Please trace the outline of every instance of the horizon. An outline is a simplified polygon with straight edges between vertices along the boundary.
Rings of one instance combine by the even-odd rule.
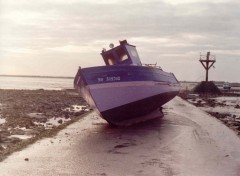
[[[36,77],[43,78],[66,78],[66,79],[70,78],[74,78],[74,76],[58,76],[44,75],[12,75],[4,74],[0,74],[0,77],[34,77],[38,78]]]
[[[45,75],[12,75],[0,74],[0,77],[20,77],[24,78],[22,77],[31,78],[58,78],[62,79],[60,78],[67,79],[73,79],[76,77],[74,76],[55,76],[47,75],[49,76]],[[199,81],[194,81],[188,80],[190,81],[184,80],[177,80],[181,83],[197,83],[202,82],[205,80]],[[213,82],[220,83],[227,82],[229,81],[215,80],[209,80],[209,82]],[[240,83],[240,82],[228,82],[231,83]]]

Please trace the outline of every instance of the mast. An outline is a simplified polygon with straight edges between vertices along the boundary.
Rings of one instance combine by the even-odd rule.
[[[205,69],[206,71],[206,82],[208,82],[208,71],[213,65],[216,61],[215,56],[212,55],[211,57],[210,52],[207,52],[207,53],[206,57],[205,55],[201,55],[200,53],[200,58],[199,60]]]

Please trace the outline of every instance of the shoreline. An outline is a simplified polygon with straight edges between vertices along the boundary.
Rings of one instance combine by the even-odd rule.
[[[0,75],[0,77],[15,77],[30,78],[56,78],[59,79],[57,78],[62,79],[74,79],[74,77],[72,76],[48,76],[34,75]]]
[[[49,137],[53,136],[62,129],[81,118],[91,111],[91,109],[89,109],[87,104],[79,94],[72,89],[56,90],[46,90],[42,89],[34,90],[26,90],[4,89],[0,89],[0,161],[4,160],[6,157],[15,151],[20,150],[25,147],[45,137]]]

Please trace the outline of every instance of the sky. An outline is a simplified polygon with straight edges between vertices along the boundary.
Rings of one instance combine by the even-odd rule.
[[[174,73],[177,78],[182,81],[201,81],[205,79],[205,71],[199,60],[200,53],[205,55],[209,50],[216,58],[215,68],[210,69],[209,79],[219,81],[240,82],[240,1],[236,0],[122,0],[4,0],[0,0],[0,74],[17,75],[70,76],[75,76],[79,66],[84,67],[88,67],[104,65],[103,61],[100,54],[102,48],[109,48],[109,44],[112,43],[116,46],[122,40],[126,39],[129,43],[136,46],[140,57],[143,63],[157,63],[165,71]]]

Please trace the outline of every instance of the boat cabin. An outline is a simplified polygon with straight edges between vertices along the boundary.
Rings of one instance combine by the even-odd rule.
[[[113,44],[110,44],[110,50],[106,51],[106,49],[103,49],[101,54],[103,58],[106,65],[142,65],[135,46],[128,44],[126,40],[122,40],[124,41],[120,41],[120,45],[115,47],[114,48]]]

